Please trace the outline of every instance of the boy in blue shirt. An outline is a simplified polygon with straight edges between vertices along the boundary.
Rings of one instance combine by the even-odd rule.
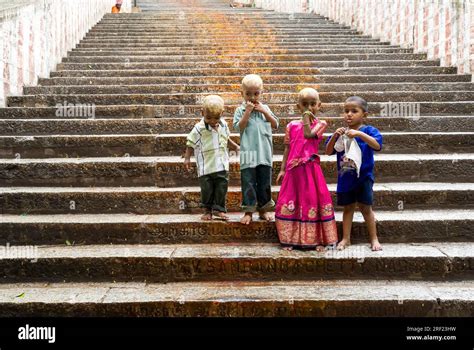
[[[263,92],[263,82],[260,76],[253,74],[249,74],[242,79],[242,96],[245,101],[234,111],[233,128],[240,133],[240,162],[242,197],[242,209],[245,213],[241,220],[241,224],[250,224],[254,212],[258,211],[260,219],[270,221],[274,218],[269,212],[274,209],[275,204],[272,198],[271,188],[272,174],[272,159],[273,153],[272,130],[277,129],[279,120],[266,104],[261,103],[260,99]]]
[[[343,219],[343,238],[336,248],[341,250],[350,245],[350,237],[354,213],[357,203],[366,223],[370,239],[371,249],[377,251],[382,249],[378,240],[374,213],[372,208],[373,200],[374,166],[374,151],[381,151],[383,140],[379,130],[372,126],[363,124],[364,119],[368,114],[368,105],[365,100],[357,96],[352,96],[345,101],[344,110],[344,117],[347,127],[340,127],[326,142],[326,154],[331,155],[337,153],[337,168],[338,172],[337,195],[337,204],[344,206]],[[336,151],[335,146],[338,139],[344,135],[356,141],[360,149],[361,161],[359,165],[346,156],[345,151]]]

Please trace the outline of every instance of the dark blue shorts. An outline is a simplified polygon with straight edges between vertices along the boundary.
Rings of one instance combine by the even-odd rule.
[[[373,181],[371,178],[367,178],[367,179],[360,183],[359,185],[349,192],[337,193],[337,205],[343,206],[352,204],[357,202],[368,205],[373,205]]]

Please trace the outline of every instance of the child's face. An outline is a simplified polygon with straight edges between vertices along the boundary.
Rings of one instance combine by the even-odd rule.
[[[297,103],[298,110],[302,113],[308,110],[314,114],[316,114],[319,110],[321,106],[321,103],[317,96],[313,96],[309,95],[304,97],[299,98],[298,105]]]
[[[246,102],[249,102],[254,103],[258,102],[261,95],[263,91],[262,87],[256,86],[253,86],[249,87],[244,87],[242,91],[242,95]]]
[[[344,118],[347,125],[347,126],[352,127],[357,126],[363,123],[363,119],[368,113],[363,110],[362,107],[357,104],[351,103],[346,103],[344,106]]]
[[[219,113],[212,112],[208,110],[205,109],[203,112],[204,121],[213,128],[217,127],[221,118],[223,112]]]

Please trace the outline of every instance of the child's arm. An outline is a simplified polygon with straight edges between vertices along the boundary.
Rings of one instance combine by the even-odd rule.
[[[240,150],[240,146],[230,138],[228,140],[228,148],[235,151],[239,151]]]
[[[280,180],[281,178],[281,181],[284,177],[286,172],[286,165],[289,152],[289,145],[285,145],[282,162],[281,164],[281,168],[276,180],[276,184],[278,184]]]
[[[373,149],[377,151],[381,151],[381,146],[375,138],[361,131],[350,129],[346,134],[349,138],[358,137],[365,142]]]
[[[184,157],[184,165],[186,170],[189,171],[191,168],[190,158],[193,151],[193,148],[188,146],[187,148],[186,146],[186,151]]]
[[[342,128],[338,128],[331,137],[329,141],[326,145],[325,155],[332,155],[334,152],[334,147],[336,142],[338,138],[344,134],[346,130],[344,127],[340,127]]]
[[[271,112],[264,107],[261,103],[257,103],[254,108],[257,111],[262,113],[267,121],[268,122],[270,122],[272,129],[277,129],[278,127],[278,123],[277,119],[273,116]]]
[[[314,138],[318,138],[322,137],[323,134],[327,127],[328,126],[326,121],[322,120],[317,123],[313,129],[311,129],[310,125],[311,125],[309,117],[312,113],[308,111],[304,113],[303,114],[303,125],[304,137],[307,139]]]

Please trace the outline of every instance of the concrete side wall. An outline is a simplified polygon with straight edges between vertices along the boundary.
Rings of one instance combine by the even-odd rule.
[[[35,85],[39,77],[48,77],[51,72],[66,54],[70,50],[80,41],[90,28],[100,20],[104,14],[110,12],[115,0],[32,0],[23,2],[18,6],[0,9],[0,106],[5,106],[5,96],[21,94],[23,86]],[[124,0],[122,7],[122,12],[130,12],[132,0]]]
[[[256,7],[289,13],[312,12],[325,16],[333,20],[350,26],[362,32],[403,47],[412,48],[417,52],[426,52],[430,59],[439,59],[442,66],[456,66],[459,73],[474,73],[474,1],[470,0],[309,0],[244,0],[243,3],[255,3]]]

